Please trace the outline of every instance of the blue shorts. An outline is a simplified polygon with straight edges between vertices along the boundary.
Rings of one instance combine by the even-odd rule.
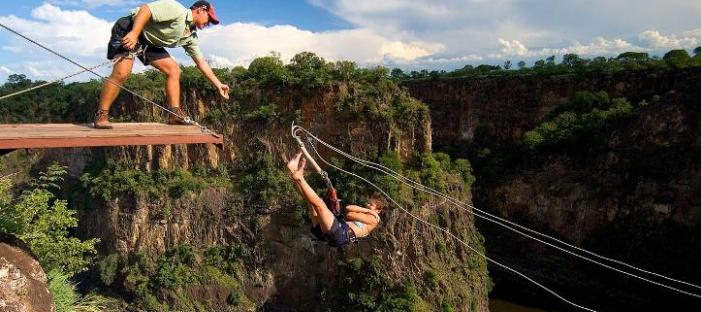
[[[344,222],[340,222],[338,218],[334,218],[334,221],[332,225],[329,233],[323,233],[321,229],[320,225],[317,225],[310,230],[318,240],[319,239],[328,242],[329,245],[335,247],[341,247],[348,244],[356,241],[354,231]]]

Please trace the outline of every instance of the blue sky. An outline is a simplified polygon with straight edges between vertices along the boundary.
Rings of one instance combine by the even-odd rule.
[[[409,70],[426,68],[451,70],[469,64],[502,64],[505,60],[531,62],[549,56],[576,53],[584,57],[613,56],[626,51],[644,51],[658,56],[671,49],[680,48],[690,50],[701,45],[701,1],[693,0],[384,0],[255,0],[249,1],[213,0],[222,21],[221,25],[207,29],[200,34],[202,48],[208,60],[215,66],[247,66],[253,58],[276,52],[285,60],[302,51],[312,51],[328,60],[352,60],[363,66],[381,65]],[[114,20],[143,2],[131,0],[24,0],[19,5],[0,7],[0,21],[86,65],[98,64],[103,61],[110,29]],[[75,67],[16,38],[2,29],[0,33],[0,82],[12,73],[23,73],[34,79],[50,80],[76,71]],[[178,49],[172,49],[173,57],[186,65],[192,61]],[[190,1],[180,1],[189,7]]]

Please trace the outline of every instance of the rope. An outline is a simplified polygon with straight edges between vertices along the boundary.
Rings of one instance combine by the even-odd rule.
[[[334,189],[333,184],[329,177],[328,173],[322,169],[317,163],[311,156],[307,150],[301,138],[298,133],[295,129],[294,122],[293,124],[291,134],[293,138],[297,141],[305,157],[312,165],[319,175],[323,178],[329,189]]]
[[[32,91],[66,80],[92,70],[102,67],[111,63],[115,64],[125,58],[131,58],[135,57],[144,53],[144,49],[140,49],[121,56],[113,60],[110,60],[98,65],[80,71],[70,75],[39,85],[22,90],[0,97],[0,101],[16,96]]]
[[[379,191],[385,196],[401,210],[416,220],[423,224],[436,229],[447,234],[449,236],[459,242],[474,253],[496,265],[521,277],[551,294],[562,301],[574,307],[587,311],[597,312],[594,310],[577,304],[567,299],[540,283],[520,272],[489,257],[483,253],[477,250],[461,239],[449,231],[438,226],[430,223],[414,215],[402,206],[378,186],[364,178],[340,168],[330,163],[323,158],[312,144],[310,144],[315,153],[323,163],[339,171],[359,179],[367,183]]]
[[[501,226],[517,233],[525,237],[529,238],[590,262],[615,271],[647,282],[662,287],[687,295],[701,299],[701,295],[682,290],[659,282],[650,280],[628,272],[615,268],[592,259],[554,245],[524,233],[503,223],[507,223],[527,231],[550,239],[575,249],[585,252],[598,258],[620,264],[633,269],[669,280],[697,288],[700,288],[697,285],[687,282],[675,279],[656,273],[641,269],[618,260],[608,258],[570,244],[507,220],[480,210],[473,206],[446,195],[403,176],[395,171],[378,164],[364,160],[358,158],[330,145],[316,137],[305,129],[298,127],[294,131],[301,131],[325,146],[351,160],[364,166],[384,173],[413,188],[442,198],[448,200],[458,207],[476,216]],[[466,206],[481,213],[476,213],[466,208]],[[500,220],[501,222],[494,220],[495,219]]]
[[[0,97],[0,101],[10,98],[32,91],[48,86],[79,75],[83,73],[87,72],[87,70],[83,70],[78,72],[58,79],[39,85],[22,90],[18,91],[17,92]],[[111,61],[106,62],[90,68],[91,71],[104,66],[111,63]]]
[[[89,72],[119,88],[139,98],[152,105],[153,105],[182,120],[186,123],[197,126],[203,133],[207,133],[217,137],[221,136],[211,131],[206,127],[200,124],[188,116],[182,116],[163,106],[158,104],[135,92],[125,87],[121,84],[117,83],[106,77],[94,71],[94,69],[88,68],[53,50],[30,38],[1,23],[0,26],[1,27],[26,40],[59,57],[81,68],[86,72]]]

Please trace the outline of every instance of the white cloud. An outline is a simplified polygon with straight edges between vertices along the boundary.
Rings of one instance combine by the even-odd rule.
[[[214,54],[208,54],[206,58],[210,66],[215,67],[221,68],[226,67],[235,67],[237,64],[233,61],[226,57],[219,56]]]
[[[524,44],[517,40],[508,41],[501,38],[498,39],[500,45],[502,46],[501,53],[505,55],[522,56],[528,56],[529,50]]]
[[[456,57],[444,58],[435,58],[431,57],[417,60],[416,64],[446,64],[461,63],[470,62],[483,61],[484,57],[472,54],[474,55],[469,55]]]
[[[3,46],[2,49],[4,51],[6,51],[14,53],[19,53],[23,51],[23,50],[21,47],[17,46]]]
[[[330,61],[341,60],[353,60],[361,64],[377,64],[386,61],[407,62],[436,53],[442,49],[441,45],[428,42],[395,40],[384,37],[368,29],[356,29],[322,32],[312,32],[288,25],[280,25],[268,27],[256,24],[246,23],[235,23],[228,25],[222,25],[204,31],[200,34],[201,44],[207,53],[226,59],[225,63],[247,66],[254,58],[267,55],[272,51],[279,52],[283,60],[287,61],[299,52],[311,51]]]
[[[549,56],[553,55],[560,56],[566,54],[575,54],[586,57],[615,55],[629,51],[648,51],[651,49],[636,46],[622,39],[607,39],[600,37],[594,39],[591,43],[585,44],[575,41],[569,46],[558,48],[548,47],[537,49],[530,49],[518,40],[507,41],[503,39],[499,39],[499,44],[501,45],[501,49],[499,53],[490,54],[488,58],[495,59],[502,59],[510,57],[532,58]]]
[[[9,75],[13,73],[15,72],[13,71],[7,67],[5,66],[0,66],[0,72],[5,75]]]
[[[105,54],[112,23],[95,17],[86,11],[76,11],[64,10],[47,3],[32,10],[31,15],[34,19],[30,20],[17,17],[13,15],[0,17],[0,21],[19,32],[45,45],[68,55],[85,57]],[[30,43],[17,39],[24,46],[30,45]],[[31,46],[32,49],[40,49],[35,46]]]
[[[701,31],[697,30],[700,33],[696,34],[694,31],[686,32],[686,33],[692,36],[684,37],[679,37],[673,34],[666,36],[657,31],[648,30],[640,34],[639,38],[642,42],[646,42],[648,46],[654,49],[683,49],[694,48],[698,46],[701,38]]]
[[[689,46],[701,42],[697,21],[701,19],[701,1],[693,0],[637,0],[539,1],[499,0],[416,0],[412,1],[392,0],[379,1],[371,0],[309,0],[313,4],[319,6],[359,28],[372,30],[385,37],[409,42],[416,41],[429,42],[442,46],[441,56],[431,55],[426,58],[446,60],[457,59],[465,55],[478,55],[486,59],[501,59],[505,56],[532,58],[555,54],[575,53],[588,56],[616,54],[628,50],[649,51],[655,53],[665,53],[664,49]],[[652,36],[638,36],[634,35],[650,29],[666,29],[666,35]]]
[[[89,8],[95,8],[103,6],[119,7],[134,6],[146,1],[130,0],[50,0],[48,3],[56,5],[84,6],[86,6]]]

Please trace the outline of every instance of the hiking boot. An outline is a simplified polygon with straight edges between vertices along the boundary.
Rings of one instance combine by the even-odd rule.
[[[97,129],[111,129],[113,128],[109,121],[109,110],[103,110],[99,109],[95,114],[93,126]]]
[[[189,124],[186,120],[190,120],[190,119],[184,111],[179,107],[172,107],[168,109],[173,113],[169,113],[168,125],[169,124],[174,125],[189,125]]]

